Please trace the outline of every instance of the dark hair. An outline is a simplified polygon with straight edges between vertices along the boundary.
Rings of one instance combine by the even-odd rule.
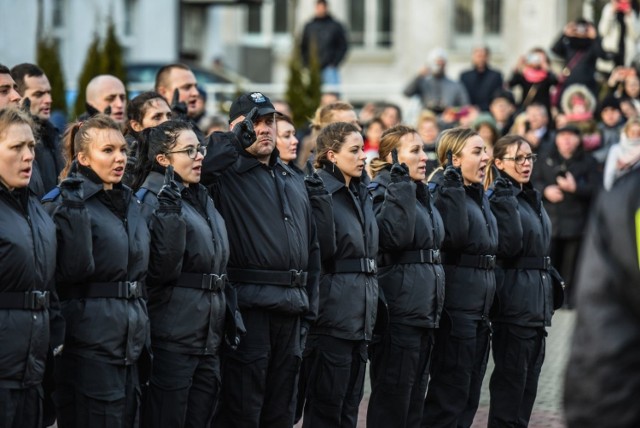
[[[13,78],[17,85],[17,90],[20,95],[23,96],[26,89],[25,77],[39,77],[44,75],[44,72],[41,68],[34,64],[28,63],[24,63],[14,66],[11,70],[12,79]]]
[[[328,159],[327,155],[328,151],[338,152],[344,143],[347,136],[354,132],[359,134],[359,130],[354,124],[343,122],[336,122],[328,125],[321,130],[317,138],[317,150],[315,167],[320,168],[322,164],[321,161],[325,161]]]
[[[165,98],[155,91],[149,91],[141,93],[130,101],[127,103],[127,130],[129,134],[138,135],[132,128],[130,122],[133,120],[141,124],[148,109],[151,105],[151,100],[159,99],[168,104]]]
[[[167,87],[167,80],[171,71],[175,68],[191,71],[191,70],[187,65],[180,63],[173,63],[164,66],[160,68],[156,74],[155,85],[155,91],[158,91],[161,86]]]
[[[108,116],[103,114],[98,114],[89,118],[85,121],[78,121],[73,123],[68,126],[63,137],[64,151],[66,159],[66,163],[64,168],[60,175],[61,178],[66,177],[69,173],[70,168],[78,153],[87,151],[89,145],[92,141],[92,135],[88,132],[92,129],[111,129],[120,133],[121,130],[118,124]]]
[[[0,64],[0,74],[11,74],[11,73],[8,67],[7,67],[2,64]]]
[[[402,111],[400,107],[396,104],[387,102],[383,104],[380,114],[382,114],[387,108],[391,108],[395,109],[398,117],[398,123],[401,123],[403,118],[402,117]]]
[[[279,112],[276,112],[275,114],[275,118],[276,122],[279,121],[284,121],[290,124],[295,127],[295,126],[292,119],[287,115]]]
[[[371,160],[370,167],[373,179],[379,174],[379,172],[391,164],[386,161],[386,157],[391,153],[393,149],[397,149],[401,144],[401,138],[409,134],[418,134],[418,131],[414,128],[403,125],[397,125],[386,130],[382,134],[378,150],[379,156]]]
[[[132,189],[137,190],[142,184],[157,163],[156,156],[171,151],[177,144],[178,137],[182,131],[193,131],[192,125],[188,122],[180,120],[170,120],[155,127],[147,128],[140,133],[139,144],[136,156],[136,161],[132,173],[133,181],[131,185]]]
[[[486,167],[485,170],[486,171],[484,184],[485,188],[489,187],[497,177],[495,177],[493,168],[496,159],[503,159],[507,155],[507,151],[509,147],[515,144],[516,146],[516,153],[524,143],[531,147],[530,143],[525,137],[518,135],[513,134],[504,136],[497,140],[493,146],[493,154]]]

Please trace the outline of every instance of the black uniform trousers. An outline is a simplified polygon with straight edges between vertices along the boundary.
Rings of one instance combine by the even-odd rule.
[[[42,425],[43,409],[43,391],[41,385],[21,389],[0,388],[0,428],[40,428]]]
[[[492,343],[495,366],[490,382],[490,400],[489,427],[527,427],[535,400],[537,392],[538,381],[545,355],[546,332],[544,328],[525,327],[504,323],[494,323]]]
[[[326,335],[310,335],[306,343],[301,372],[301,390],[305,399],[303,421],[303,428],[355,428],[357,424],[359,406],[364,394],[364,382],[366,373],[367,351],[366,341],[360,340],[345,340]]]
[[[434,329],[429,329],[399,324],[392,322],[389,326],[381,341],[369,345],[369,355],[371,360],[370,377],[372,389],[367,412],[367,428],[378,428],[395,427],[402,428],[419,427],[421,422],[425,397],[428,381],[431,356],[434,339]]]
[[[239,347],[234,351],[225,348],[223,352],[222,367],[222,387],[220,397],[219,410],[214,418],[213,427],[244,428],[280,428],[293,426],[298,376],[301,361],[300,332],[300,316],[288,314],[262,309],[242,309],[242,314],[247,333],[242,337]]]
[[[573,308],[575,291],[575,273],[579,254],[582,242],[582,237],[570,238],[563,239],[554,237],[551,241],[551,258],[552,264],[558,268],[560,274],[565,282],[565,293],[564,306],[568,308]]]
[[[193,355],[177,353],[153,346],[153,362],[150,381],[145,404],[144,425],[149,428],[158,427],[206,427],[210,426],[217,405],[220,387],[220,364],[218,356],[210,355]]]
[[[52,394],[57,411],[59,428],[138,428],[141,399],[137,367],[136,365],[115,365],[62,352],[62,356],[56,358],[55,364],[56,391]]]
[[[442,428],[471,427],[478,407],[482,382],[486,369],[490,347],[490,328],[486,320],[478,320],[455,314],[449,314],[444,310],[439,329],[436,330],[429,384],[423,412],[422,428]]]

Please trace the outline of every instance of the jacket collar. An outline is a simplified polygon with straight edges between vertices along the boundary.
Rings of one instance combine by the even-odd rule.
[[[260,166],[264,164],[243,149],[242,149],[238,157],[236,169],[240,174],[244,173],[252,169]],[[275,147],[274,150],[271,154],[267,166],[272,169],[276,164],[284,165],[279,158],[279,153]]]
[[[321,167],[320,171],[324,171],[323,177],[329,178],[328,180],[324,180],[326,190],[330,193],[334,193],[342,187],[347,188],[344,176],[340,169],[334,167],[333,163],[327,160],[320,160]],[[349,187],[356,190],[360,183],[360,178],[351,178]]]
[[[78,172],[76,176],[83,179],[83,199],[87,200],[99,192],[104,190],[103,183],[96,173],[91,169],[87,167],[82,165],[78,165],[77,170]],[[113,189],[121,189],[125,191],[129,189],[121,184],[123,183],[118,183],[113,185]]]

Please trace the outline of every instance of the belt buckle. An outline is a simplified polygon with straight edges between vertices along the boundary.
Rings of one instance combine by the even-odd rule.
[[[27,292],[25,298],[26,302],[25,306],[30,309],[34,310],[38,310],[44,308],[47,304],[49,300],[49,293],[46,291],[33,290],[35,291]]]
[[[224,290],[226,279],[226,274],[222,274],[224,275],[214,275],[215,277],[215,290],[218,291]]]
[[[376,266],[375,259],[371,258],[364,259],[365,261],[365,272],[368,273],[376,273]]]
[[[483,256],[482,257],[482,268],[486,269],[490,269],[494,267],[495,267],[495,256],[493,255],[485,255]]]
[[[202,277],[201,288],[205,290],[211,291],[214,289],[215,281],[215,275],[213,274],[203,274]]]
[[[543,258],[544,260],[544,270],[547,270],[551,268],[551,258],[548,256],[547,256]]]
[[[439,249],[434,249],[436,250],[431,250],[433,256],[433,260],[432,263],[437,264],[441,264],[441,254]]]
[[[126,296],[128,299],[135,298],[139,296],[139,290],[137,281],[129,281],[125,282],[127,289],[127,296]]]
[[[302,270],[298,270],[292,269],[290,270],[291,278],[291,286],[301,286],[302,282]]]

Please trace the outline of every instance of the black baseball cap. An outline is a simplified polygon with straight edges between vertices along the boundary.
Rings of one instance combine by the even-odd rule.
[[[254,107],[258,107],[258,115],[261,116],[275,113],[276,110],[268,97],[259,92],[253,92],[251,93],[243,94],[232,103],[229,114],[230,122],[232,122],[240,116],[246,116]]]
[[[556,130],[556,135],[560,133],[566,132],[575,134],[579,137],[581,136],[581,132],[579,128],[573,124],[569,124]]]

